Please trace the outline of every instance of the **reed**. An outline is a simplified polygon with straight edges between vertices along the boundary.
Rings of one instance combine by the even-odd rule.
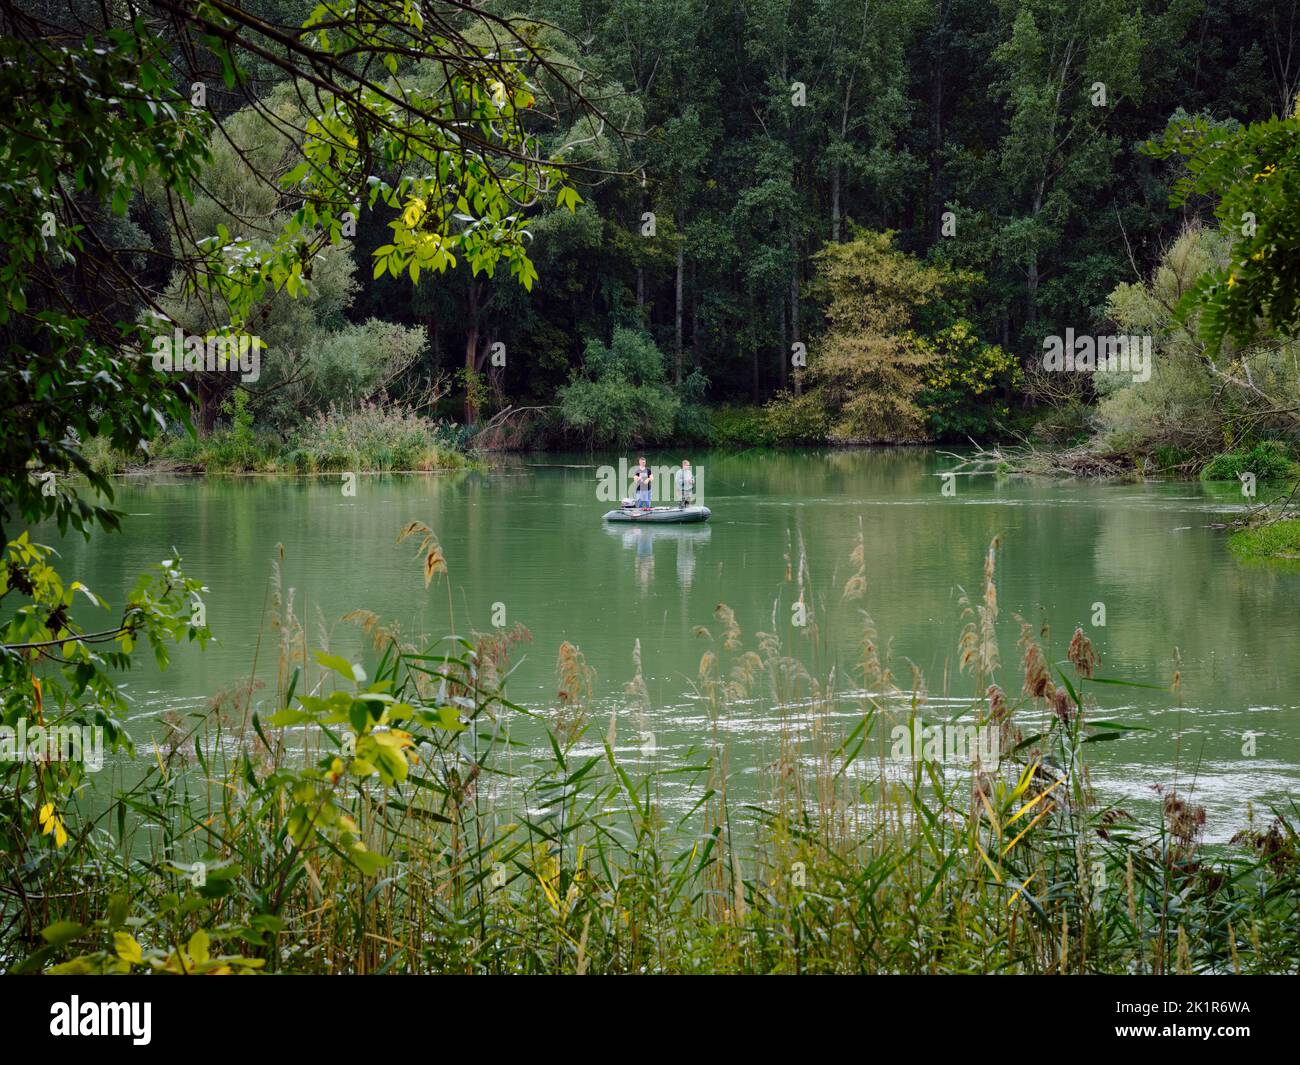
[[[895,685],[889,649],[866,610],[865,544],[860,535],[842,584],[820,597],[798,542],[785,560],[785,589],[764,631],[748,632],[725,604],[697,631],[703,647],[693,689],[713,725],[689,759],[675,763],[645,746],[652,713],[636,647],[625,705],[606,723],[593,715],[594,674],[577,646],[559,647],[555,706],[521,708],[502,693],[511,654],[530,632],[412,640],[365,610],[350,615],[374,642],[374,674],[321,648],[311,655],[291,598],[276,585],[270,597],[278,682],[272,705],[246,682],[180,722],[134,779],[119,778],[112,801],[84,822],[34,895],[6,890],[0,948],[19,970],[320,973],[1271,973],[1295,971],[1300,957],[1300,876],[1293,811],[1278,810],[1218,850],[1202,844],[1205,813],[1177,788],[1162,794],[1158,813],[1145,823],[1099,799],[1088,783],[1088,752],[1131,727],[1100,719],[1099,698],[1115,684],[1080,631],[1059,663],[1052,662],[1049,633],[1021,622],[1019,669],[1004,671],[997,643],[996,540],[987,551],[978,598],[962,595],[956,678],[944,677],[938,705],[915,669],[906,688]],[[1002,758],[955,771],[918,749],[898,760],[887,737],[917,727],[922,715],[994,730]],[[762,802],[740,801],[721,721],[759,711],[771,725]],[[862,654],[848,675],[828,649],[837,626],[856,625]],[[431,532],[421,525],[424,577],[450,580],[449,566]],[[687,785],[689,808],[664,804],[665,784]],[[957,704],[949,683],[970,688]]]

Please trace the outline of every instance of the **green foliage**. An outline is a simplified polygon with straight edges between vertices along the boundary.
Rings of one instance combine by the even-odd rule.
[[[1071,398],[1065,402],[1048,408],[1033,424],[1033,437],[1049,447],[1066,448],[1083,442],[1091,437],[1093,430],[1094,409],[1076,398]]]
[[[1010,412],[1008,398],[1020,390],[1023,378],[1018,361],[998,346],[983,343],[969,321],[960,320],[928,337],[917,340],[933,348],[935,355],[925,388],[917,398],[928,416],[931,434],[937,439],[966,438],[982,439],[993,435],[1005,424]]]
[[[310,15],[290,53],[245,9],[143,4],[141,26],[100,27],[118,8],[77,7],[58,35],[20,18],[8,25],[6,88],[26,105],[11,138],[7,245],[33,284],[20,286],[19,349],[42,352],[55,337],[35,315],[61,312],[60,291],[82,312],[97,350],[122,356],[149,334],[120,335],[159,309],[188,331],[235,328],[264,338],[264,379],[248,386],[260,425],[287,433],[301,414],[355,402],[382,375],[400,397],[460,365],[477,375],[459,383],[498,408],[550,405],[591,337],[609,338],[619,325],[647,332],[666,356],[675,383],[693,366],[710,380],[710,402],[762,404],[791,387],[789,345],[817,339],[829,298],[814,280],[817,252],[864,228],[898,228],[896,246],[923,261],[979,270],[988,280],[976,302],[910,328],[927,341],[958,317],[1009,352],[1030,353],[1047,332],[1092,321],[1119,277],[1149,271],[1174,234],[1152,157],[1128,150],[1177,115],[1162,149],[1172,168],[1188,163],[1189,210],[1231,185],[1219,208],[1226,233],[1239,234],[1244,210],[1260,216],[1232,292],[1265,312],[1275,302],[1258,252],[1287,269],[1289,119],[1266,118],[1293,106],[1268,66],[1290,41],[1270,7],[1209,0],[1199,14],[1183,3],[1153,16],[1131,0],[1028,0],[1012,3],[823,0],[800,8],[781,1],[716,7],[680,0],[654,5],[537,0],[516,20],[384,0],[361,23],[277,4],[279,23]],[[1000,419],[946,391],[934,413],[897,379],[866,385],[858,411],[829,406],[840,437],[905,439],[987,432]],[[380,372],[354,330],[378,319],[426,334],[425,350]],[[206,435],[234,383],[225,373],[187,380]],[[59,232],[80,234],[75,265],[32,237],[49,206]],[[670,435],[700,441],[704,425],[685,394]],[[501,374],[483,366],[487,338],[526,354]],[[77,395],[82,443],[100,433],[90,390]],[[881,365],[926,357],[901,343],[873,355]],[[71,332],[50,352],[52,369],[85,345]],[[189,103],[193,80],[208,83],[214,106]],[[1236,115],[1246,126],[1187,118],[1188,114]],[[178,413],[162,393],[151,404],[173,423]],[[194,64],[221,63],[224,88]],[[69,434],[51,434],[50,448],[79,446]],[[73,469],[70,457],[51,454],[45,468]],[[803,80],[807,99],[792,107],[792,81]],[[648,212],[658,218],[655,236],[640,233]],[[134,456],[136,442],[124,436],[114,450]],[[130,82],[133,95],[93,88]],[[1163,443],[1133,439],[1134,455]],[[898,376],[925,380],[919,362]],[[149,382],[173,394],[179,379]]]
[[[329,65],[360,53],[374,56],[394,80],[400,75],[397,55],[430,55],[400,82],[360,82],[355,93],[316,92],[303,126],[302,160],[280,177],[280,187],[300,205],[268,247],[261,250],[222,227],[200,247],[220,257],[198,276],[198,290],[218,293],[230,308],[236,326],[246,322],[256,302],[281,289],[295,297],[309,290],[310,257],[327,244],[340,244],[360,213],[382,203],[393,212],[390,242],[373,249],[373,279],[404,273],[416,284],[422,272],[444,273],[463,259],[473,273],[492,276],[501,262],[527,290],[538,275],[525,247],[526,210],[549,194],[562,207],[573,211],[582,200],[559,166],[543,158],[525,117],[537,100],[524,71],[531,54],[522,39],[481,48],[460,36],[456,51],[448,52],[444,27],[425,19],[407,4],[385,3],[380,17],[340,24],[323,4],[304,23],[303,41]]]
[[[1182,468],[1195,459],[1189,453],[1173,445],[1160,445],[1153,449],[1150,457],[1153,467],[1159,471],[1174,471]]]
[[[201,598],[207,589],[181,572],[178,557],[169,557],[138,579],[117,619],[106,627],[84,626],[75,619],[77,601],[105,614],[111,608],[80,581],[65,582],[52,565],[53,550],[30,540],[26,531],[7,545],[0,574],[0,601],[7,619],[0,627],[0,718],[7,733],[4,744],[12,746],[21,731],[31,746],[39,732],[43,741],[36,751],[7,750],[0,760],[0,848],[10,859],[0,877],[5,895],[28,900],[14,916],[25,935],[32,938],[54,909],[38,885],[60,875],[82,876],[78,857],[84,842],[69,813],[99,759],[132,745],[124,727],[128,707],[121,690],[121,674],[131,666],[136,649],[147,646],[159,668],[166,668],[173,643],[196,641],[201,647],[209,638]]]
[[[489,386],[485,374],[467,366],[456,370],[456,379],[466,396],[467,409],[477,412],[482,410],[490,398]]]
[[[1125,144],[1116,110],[1140,103],[1151,85],[1145,62],[1152,29],[1131,0],[1095,0],[1081,7],[1070,0],[1023,0],[997,5],[998,28],[991,35],[992,93],[1002,104],[998,146],[987,160],[971,160],[962,196],[990,206],[994,265],[1001,275],[1014,262],[1023,270],[1023,277],[1009,284],[1031,340],[1036,318],[1052,306],[1084,301],[1082,293],[1101,296],[1121,262],[1100,248],[1104,266],[1098,271],[1091,255],[1081,254],[1072,220],[1112,184]],[[1048,269],[1065,273],[1064,286],[1083,290],[1067,295],[1051,291],[1046,285]],[[989,269],[976,247],[954,249],[965,263]],[[997,191],[983,192],[972,187],[980,175],[997,183]],[[1110,228],[1095,214],[1087,229]],[[1096,83],[1103,83],[1106,100],[1099,104]]]
[[[1217,229],[1192,224],[1164,252],[1147,280],[1118,284],[1107,299],[1106,317],[1115,333],[1142,341],[1151,338],[1150,378],[1140,381],[1132,372],[1095,372],[1090,379],[1096,407],[1085,406],[1083,392],[1064,390],[1053,399],[1053,408],[1040,422],[1040,438],[1055,446],[1084,444],[1084,453],[1127,466],[1141,466],[1190,475],[1225,449],[1265,437],[1291,437],[1298,425],[1285,399],[1300,389],[1300,371],[1294,343],[1270,342],[1243,347],[1227,336],[1216,353],[1199,336],[1201,310],[1194,307],[1184,315],[1178,308],[1181,296],[1223,267],[1231,256],[1232,238]]]
[[[111,931],[112,947],[79,955],[68,961],[44,970],[50,975],[124,975],[135,971],[138,965],[156,973],[171,975],[223,975],[246,974],[260,970],[265,964],[264,959],[246,957],[241,954],[212,954],[211,937],[202,929],[196,930],[184,945],[171,948],[156,946],[145,950],[131,933],[123,930],[113,931],[110,919],[102,919],[93,923],[92,928],[80,931],[66,942],[79,941],[96,930],[101,938]],[[163,911],[179,909],[179,900],[173,896],[163,899]],[[149,917],[139,916],[134,919],[141,923],[148,921]],[[38,954],[27,960],[29,964]]]
[[[709,411],[713,441],[719,446],[741,448],[771,446],[774,442],[767,411],[760,407],[736,407],[723,405]]]
[[[82,455],[82,442],[100,434],[117,450],[131,453],[183,410],[184,392],[132,351],[145,335],[133,323],[100,310],[91,299],[72,311],[52,293],[71,282],[78,262],[95,261],[98,237],[75,202],[82,201],[110,216],[124,217],[135,189],[158,179],[184,191],[197,174],[212,127],[208,113],[191,109],[174,84],[169,57],[161,41],[147,34],[115,27],[94,41],[65,36],[34,41],[0,36],[0,89],[5,99],[28,101],[13,111],[0,158],[0,320],[6,349],[0,368],[0,406],[7,412],[5,432],[0,437],[0,543],[17,520],[30,523],[52,515],[61,528],[115,527],[119,517],[105,505],[80,499],[59,475],[53,494],[29,475],[29,466],[57,474],[75,471],[86,477],[98,494],[112,501],[112,483]],[[105,277],[96,297],[107,302],[117,278]],[[116,93],[113,86],[133,85],[130,93]]]
[[[831,421],[823,406],[821,397],[813,392],[798,395],[788,392],[780,392],[764,407],[765,437],[775,444],[819,444],[825,442],[830,431]]]
[[[50,561],[53,549],[32,542],[26,531],[8,545],[0,578],[0,601],[12,596],[22,604],[6,603],[7,620],[0,632],[0,686],[12,700],[7,709],[21,708],[32,695],[32,678],[40,676],[45,700],[62,711],[89,691],[98,701],[98,708],[117,718],[127,709],[124,699],[105,673],[109,669],[125,669],[137,644],[148,643],[160,668],[165,668],[168,659],[167,644],[183,639],[205,641],[209,635],[206,625],[192,623],[192,605],[200,603],[204,587],[184,575],[173,556],[139,578],[117,624],[89,635],[72,617],[71,609],[78,594],[93,607],[107,611],[109,607],[77,579],[66,585]],[[51,672],[42,668],[51,664],[58,667]],[[116,650],[96,650],[103,644]]]
[[[712,436],[715,446],[735,448],[770,447],[785,445],[812,445],[826,443],[831,423],[816,393],[795,394],[791,392],[780,392],[763,407],[718,407],[711,411]]]
[[[297,457],[294,462],[309,472],[356,470],[373,471],[454,469],[470,465],[453,434],[449,437],[444,426],[403,406],[366,402],[349,411],[331,409],[306,420],[290,438],[286,450]]]
[[[129,457],[116,450],[106,438],[101,436],[95,436],[84,442],[82,453],[86,461],[96,473],[106,476],[119,473],[126,467]]]
[[[237,391],[230,411],[232,424],[219,427],[204,439],[182,434],[163,437],[153,451],[158,468],[189,468],[211,473],[254,472],[286,472],[290,473],[416,471],[465,468],[472,463],[467,454],[471,435],[465,427],[432,419],[396,402],[366,401],[345,409],[334,407],[308,417],[286,434],[254,429],[248,405],[241,410],[233,405],[239,402]]]
[[[669,439],[682,402],[666,382],[662,355],[648,335],[630,329],[616,328],[608,346],[597,340],[589,341],[584,352],[582,367],[574,372],[568,385],[560,389],[558,395],[561,414],[567,428],[591,444],[597,441],[622,447]]]
[[[1180,296],[1223,261],[1230,241],[1213,229],[1193,227],[1184,231],[1162,256],[1148,281],[1120,283],[1107,299],[1107,316],[1122,334],[1152,337],[1153,353],[1150,380],[1140,382],[1123,373],[1094,373],[1093,380],[1099,398],[1096,410],[1096,427],[1101,448],[1145,457],[1158,448],[1173,448],[1204,460],[1221,446],[1229,417],[1241,409],[1231,393],[1225,394],[1193,331],[1186,329],[1173,309]],[[1263,370],[1262,360],[1256,360],[1256,370]]]
[[[1178,309],[1181,319],[1198,313],[1200,332],[1215,354],[1228,337],[1245,346],[1259,338],[1261,323],[1274,333],[1290,337],[1300,322],[1300,240],[1294,225],[1296,204],[1300,201],[1300,115],[1293,113],[1246,125],[1217,123],[1201,115],[1177,114],[1170,122],[1161,140],[1146,143],[1145,150],[1158,158],[1179,157],[1188,172],[1175,183],[1171,204],[1178,207],[1201,195],[1216,197],[1215,213],[1226,233],[1232,234],[1231,260],[1204,276],[1179,300]]]
[[[425,330],[372,319],[364,323],[348,326],[323,338],[309,366],[310,391],[301,403],[308,409],[321,409],[329,406],[348,407],[373,396],[400,376],[417,361],[426,346]]]
[[[674,420],[672,438],[675,442],[699,444],[710,444],[713,440],[713,428],[709,410],[703,399],[708,386],[707,378],[697,368],[684,378],[676,393],[680,401]]]
[[[1298,475],[1300,471],[1282,441],[1266,440],[1257,443],[1250,447],[1216,454],[1201,470],[1201,479],[1211,481],[1237,481],[1243,474],[1252,473],[1258,482],[1275,481]]]
[[[255,437],[253,429],[253,416],[248,404],[248,393],[243,388],[236,388],[222,409],[230,417],[229,444],[237,457],[251,457]]]
[[[276,457],[282,446],[279,438],[274,432],[256,431],[238,440],[228,426],[221,426],[204,438],[186,434],[168,435],[156,441],[152,451],[153,459],[161,469],[176,469],[190,471],[220,473],[245,472],[273,472],[277,467]]]
[[[1229,539],[1229,547],[1233,554],[1245,560],[1278,560],[1294,564],[1300,562],[1300,520],[1293,519],[1265,523],[1236,532]]]
[[[814,290],[825,301],[828,329],[811,351],[807,373],[809,392],[831,417],[833,437],[849,440],[887,442],[920,441],[927,437],[926,415],[920,403],[927,383],[939,370],[941,350],[923,338],[929,323],[940,324],[950,315],[948,300],[963,295],[977,279],[973,275],[923,263],[893,246],[893,234],[860,232],[851,241],[826,247],[814,257],[819,271]]]
[[[169,312],[192,332],[282,333],[288,353],[297,350],[287,300],[320,303],[322,325],[350,284],[352,240],[363,216],[378,212],[390,229],[389,243],[372,251],[373,275],[439,273],[461,265],[490,277],[502,265],[528,290],[538,274],[526,250],[528,213],[545,200],[572,212],[582,200],[561,163],[547,158],[531,117],[536,98],[525,71],[555,72],[524,36],[493,20],[497,32],[471,42],[461,20],[387,0],[369,7],[366,20],[336,19],[328,5],[315,8],[287,55],[268,24],[239,7],[175,10],[150,5],[126,26],[118,10],[76,11],[56,30],[35,17],[7,18],[0,42],[0,85],[6,99],[20,100],[0,154],[0,324],[7,353],[0,370],[0,402],[11,415],[0,451],[0,541],[14,522],[56,518],[60,527],[114,526],[118,518],[106,505],[79,499],[61,474],[76,471],[111,503],[112,483],[80,450],[96,435],[126,455],[179,419],[195,397],[208,429],[231,382],[208,373],[192,398],[180,375],[157,372],[141,354]],[[255,109],[191,101],[192,85],[217,93],[194,63],[214,60],[220,65],[226,91]],[[261,62],[275,50],[282,85],[255,101],[242,62]],[[215,114],[230,118],[223,137],[215,135]],[[174,280],[160,275],[157,260],[174,265]],[[30,479],[31,468],[57,478]]]

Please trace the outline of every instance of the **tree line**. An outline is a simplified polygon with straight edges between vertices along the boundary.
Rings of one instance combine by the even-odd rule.
[[[1098,395],[1089,382],[1047,382],[1037,371],[1044,337],[1112,324],[1116,286],[1147,281],[1190,221],[1210,218],[1218,199],[1206,188],[1171,202],[1187,158],[1143,149],[1180,124],[1231,134],[1251,123],[1290,116],[1300,80],[1292,0],[1089,0],[808,0],[661,0],[533,0],[522,13],[513,4],[427,5],[428,25],[379,20],[393,32],[378,41],[354,5],[264,0],[184,12],[153,4],[139,25],[158,34],[140,94],[172,91],[190,129],[163,150],[174,173],[65,196],[88,240],[77,268],[35,260],[40,283],[23,288],[36,314],[61,291],[96,306],[116,343],[116,324],[255,333],[265,357],[256,383],[205,370],[188,375],[186,404],[204,437],[235,414],[284,437],[309,416],[378,401],[483,432],[483,441],[617,445],[675,439],[736,443],[992,438]],[[5,16],[15,53],[107,29],[97,4],[28,2]],[[110,156],[120,147],[107,135],[80,154]],[[81,118],[111,115],[114,102],[92,101]],[[41,205],[22,202],[23,242]],[[129,82],[131,57],[100,76]],[[467,152],[482,146],[497,154],[487,167]],[[86,269],[95,254],[113,269]]]

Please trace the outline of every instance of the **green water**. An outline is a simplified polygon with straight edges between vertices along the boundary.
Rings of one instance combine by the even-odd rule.
[[[176,547],[187,570],[208,584],[207,619],[220,644],[179,650],[166,674],[146,666],[128,676],[136,740],[147,743],[164,711],[195,712],[219,689],[249,677],[261,633],[259,674],[274,689],[274,644],[266,624],[272,561],[283,544],[282,580],[316,647],[326,633],[333,652],[365,658],[365,639],[342,615],[360,607],[401,623],[407,633],[489,630],[494,620],[526,625],[535,638],[515,654],[507,692],[515,701],[541,710],[555,705],[557,648],[564,639],[578,645],[596,672],[597,733],[603,736],[610,711],[624,707],[619,736],[628,757],[667,765],[692,759],[710,740],[711,725],[691,686],[707,643],[692,631],[699,625],[719,631],[712,612],[719,602],[732,606],[749,648],[757,630],[775,631],[825,677],[834,659],[845,728],[856,715],[852,668],[859,605],[841,600],[860,519],[866,532],[867,607],[900,683],[910,684],[913,663],[925,676],[927,722],[955,712],[973,688],[956,672],[960,585],[977,593],[987,544],[999,536],[1000,682],[1013,693],[1020,687],[1017,613],[1052,628],[1051,658],[1062,659],[1073,627],[1082,624],[1102,656],[1101,675],[1165,685],[1180,671],[1181,693],[1098,686],[1102,716],[1148,727],[1096,747],[1093,782],[1105,795],[1136,804],[1153,801],[1152,785],[1179,782],[1210,809],[1209,839],[1223,839],[1244,822],[1246,805],[1285,802],[1300,779],[1300,572],[1240,564],[1231,557],[1217,528],[1244,502],[1232,488],[1183,483],[1115,485],[962,477],[945,497],[939,475],[953,460],[924,449],[693,455],[712,520],[703,527],[604,526],[595,467],[617,456],[543,455],[511,459],[489,473],[359,477],[355,496],[344,495],[340,477],[124,480],[116,504],[128,514],[121,534],[63,542],[64,568],[119,605],[138,573]],[[732,708],[719,726],[733,775],[757,781],[775,755],[777,733],[801,713],[758,699]],[[814,655],[805,631],[792,626],[785,553],[805,550],[823,649]],[[444,577],[426,591],[412,542],[394,546],[398,529],[420,519],[437,531],[449,564],[451,597]],[[652,706],[645,719],[625,709],[638,638]],[[637,746],[640,730],[655,734],[654,756]],[[667,785],[669,800],[689,801],[683,782]],[[1254,756],[1241,753],[1246,732],[1256,734]],[[1105,626],[1092,624],[1098,602],[1105,605]]]

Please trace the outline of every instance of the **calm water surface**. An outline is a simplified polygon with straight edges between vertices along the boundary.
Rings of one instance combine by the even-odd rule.
[[[1149,728],[1097,746],[1093,782],[1108,796],[1139,805],[1155,800],[1151,786],[1181,780],[1210,810],[1209,837],[1222,840],[1245,821],[1247,803],[1285,803],[1300,779],[1300,571],[1237,563],[1217,529],[1243,502],[1232,488],[1186,483],[1115,485],[962,477],[952,498],[942,495],[939,475],[953,460],[932,450],[692,454],[713,519],[706,527],[604,526],[595,466],[618,457],[545,455],[515,458],[483,474],[361,476],[355,498],[342,495],[339,477],[126,480],[116,502],[128,515],[122,534],[62,542],[65,569],[119,605],[138,573],[176,547],[188,571],[209,585],[208,623],[221,641],[205,650],[181,649],[165,674],[145,666],[127,678],[137,742],[157,733],[159,714],[198,710],[214,692],[249,676],[261,634],[260,676],[275,687],[268,590],[277,545],[283,544],[282,580],[315,645],[360,658],[368,654],[360,631],[340,616],[359,607],[399,622],[407,633],[486,630],[502,615],[535,635],[516,655],[507,694],[530,708],[554,706],[556,650],[563,639],[577,644],[595,671],[600,735],[609,711],[623,707],[627,755],[636,759],[638,729],[654,731],[657,762],[688,761],[709,742],[712,727],[691,686],[707,642],[693,632],[701,624],[716,632],[715,605],[730,605],[751,648],[755,631],[778,631],[792,652],[813,658],[805,636],[792,627],[785,552],[804,546],[825,650],[818,655],[820,676],[838,659],[837,686],[850,692],[860,605],[869,610],[901,684],[919,668],[931,693],[926,721],[953,714],[973,688],[956,670],[960,587],[979,591],[984,551],[999,536],[1000,682],[1013,693],[1020,687],[1017,613],[1052,630],[1050,658],[1061,659],[1073,628],[1082,624],[1102,656],[1102,675],[1164,685],[1179,671],[1181,693],[1095,686],[1103,716]],[[800,711],[758,700],[732,709],[721,724],[732,773],[757,780],[775,755],[777,731]],[[426,591],[411,542],[395,547],[396,532],[414,519],[437,531],[450,567],[451,601],[443,578]],[[860,520],[866,537],[868,593],[861,605],[841,600]],[[652,706],[647,719],[632,719],[624,693],[639,639]],[[851,728],[857,699],[843,702],[845,726]],[[1256,734],[1254,756],[1241,753],[1247,732]],[[1105,607],[1105,626],[1092,624],[1098,603]]]

